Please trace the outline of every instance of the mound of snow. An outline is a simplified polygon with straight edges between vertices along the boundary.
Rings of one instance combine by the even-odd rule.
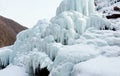
[[[74,66],[72,73],[72,75],[70,76],[120,76],[120,67],[119,69],[120,65],[120,57],[112,57],[108,58],[108,57],[99,56],[99,57],[89,60],[85,62],[80,63],[75,65]]]
[[[24,68],[14,65],[10,64],[10,65],[5,68],[6,69],[0,70],[0,76],[28,76],[28,74],[26,73]]]
[[[97,51],[97,49],[93,46],[84,45],[80,44],[81,45],[76,45],[66,46],[60,49],[60,51],[58,53],[57,58],[56,56],[55,60],[52,65],[52,70],[50,74],[50,76],[70,76],[70,73],[74,64],[81,62],[86,61],[99,55],[99,51]]]

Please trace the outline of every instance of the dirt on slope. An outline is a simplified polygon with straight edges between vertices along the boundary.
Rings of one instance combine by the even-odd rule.
[[[27,29],[27,28],[12,20],[4,17],[0,16],[0,47],[2,47],[14,44],[14,43],[16,39],[16,35],[21,31]]]

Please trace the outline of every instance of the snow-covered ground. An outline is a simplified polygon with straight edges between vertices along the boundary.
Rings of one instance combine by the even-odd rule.
[[[28,76],[28,74],[26,73],[24,68],[14,65],[10,64],[10,65],[5,68],[6,69],[0,70],[0,76]]]
[[[102,56],[99,56],[99,57],[91,59],[85,62],[80,63],[75,65],[74,66],[72,73],[72,76],[120,76],[120,68],[117,67],[120,67],[120,57],[112,57],[110,58]]]
[[[42,69],[45,68],[50,72],[49,76],[120,76],[120,30],[116,27],[111,22],[104,18],[99,14],[95,11],[94,2],[94,0],[63,0],[60,5],[57,9],[56,16],[51,19],[50,21],[42,20],[37,23],[34,27],[21,32],[17,35],[17,39],[14,45],[10,46],[11,47],[1,48],[0,51],[0,66],[4,65],[5,67],[9,62],[9,64],[13,64],[0,71],[0,75],[4,74],[5,72],[10,70],[11,74],[16,74],[14,70],[16,69],[20,74],[15,76],[22,76],[27,75],[26,72],[30,74],[32,73],[35,74],[36,68]],[[116,30],[111,30],[114,28]],[[24,67],[24,69],[22,68],[20,67]]]

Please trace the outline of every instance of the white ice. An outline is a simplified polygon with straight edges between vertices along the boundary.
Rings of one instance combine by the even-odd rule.
[[[78,71],[76,71],[76,64],[80,64],[84,63],[88,64],[91,59],[98,65],[98,69],[102,60],[105,61],[109,61],[101,66],[108,64],[107,69],[103,70],[103,75],[107,75],[111,74],[112,75],[116,73],[120,76],[118,72],[119,68],[117,68],[120,64],[118,59],[120,55],[120,32],[119,30],[115,31],[108,30],[100,30],[101,27],[101,29],[105,29],[105,26],[112,28],[112,24],[107,20],[102,18],[99,14],[95,12],[93,0],[64,0],[60,5],[57,10],[57,13],[55,17],[51,18],[50,22],[45,20],[40,20],[34,27],[21,32],[17,35],[17,39],[15,43],[11,47],[7,48],[0,49],[0,53],[1,65],[7,65],[7,63],[12,63],[19,66],[24,67],[28,73],[30,73],[32,69],[35,73],[35,69],[39,67],[40,69],[46,67],[50,71],[50,75],[48,76],[70,76],[71,74],[76,76],[80,75],[84,73],[89,74],[86,72],[90,69],[85,67],[86,71],[84,69],[78,67],[78,69],[85,71],[82,73],[80,72],[78,75]],[[117,65],[111,63],[109,66],[109,62],[114,61],[114,59],[117,64]],[[109,70],[111,65],[113,65],[114,70]],[[109,58],[110,57],[116,57],[113,59]],[[115,70],[115,73],[110,72]],[[103,57],[99,57],[100,54]],[[100,64],[99,62],[95,62],[96,61],[100,61]],[[97,69],[97,65],[95,69],[96,70]],[[90,64],[93,66],[95,65]],[[91,72],[94,73],[96,72]],[[95,61],[94,60],[95,57]]]

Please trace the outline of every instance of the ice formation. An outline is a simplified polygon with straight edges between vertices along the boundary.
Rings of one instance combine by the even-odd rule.
[[[74,73],[78,73],[79,72],[75,70],[80,68],[76,68],[76,64],[81,64],[82,62],[86,62],[91,59],[96,58],[101,55],[107,58],[108,60],[108,57],[118,57],[120,54],[120,32],[119,30],[115,31],[108,30],[100,30],[101,27],[101,29],[105,29],[105,26],[112,28],[112,26],[110,22],[104,19],[95,12],[94,7],[94,0],[63,0],[59,7],[58,8],[56,14],[57,15],[50,20],[51,21],[42,20],[37,23],[36,26],[30,29],[21,32],[17,35],[17,39],[14,45],[11,46],[11,47],[0,49],[0,55],[1,65],[7,65],[7,63],[12,63],[19,66],[26,67],[27,72],[30,73],[32,70],[34,74],[37,67],[41,69],[47,67],[47,68],[50,72],[49,76],[78,76]],[[105,71],[105,73],[109,73],[107,72]]]
[[[7,66],[9,63],[9,58],[12,51],[9,46],[8,48],[6,47],[2,48],[0,48],[0,69],[3,67]]]
[[[62,1],[60,5],[57,9],[56,15],[57,13],[57,15],[60,14],[65,11],[76,11],[86,16],[88,16],[94,13],[95,13],[95,9],[93,8],[95,8],[94,4],[94,0],[64,0],[63,3]]]

